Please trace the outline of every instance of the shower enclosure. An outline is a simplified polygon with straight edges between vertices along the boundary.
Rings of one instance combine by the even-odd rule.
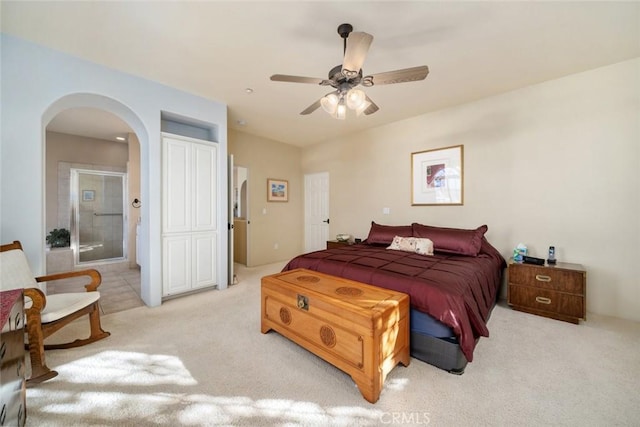
[[[94,170],[71,169],[71,197],[72,201],[71,244],[74,250],[76,264],[91,263],[111,261],[121,261],[126,259],[127,250],[126,246],[127,218],[125,206],[126,197],[127,179],[126,173]]]

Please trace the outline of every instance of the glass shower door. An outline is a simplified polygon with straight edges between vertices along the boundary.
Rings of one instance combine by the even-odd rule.
[[[72,226],[72,243],[76,257],[76,263],[123,260],[126,253],[125,225],[126,215],[125,205],[126,195],[126,174],[117,172],[72,169],[72,192],[74,210]]]

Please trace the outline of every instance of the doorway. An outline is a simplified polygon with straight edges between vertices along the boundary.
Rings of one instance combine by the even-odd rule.
[[[71,203],[72,209],[71,232],[71,244],[76,258],[74,264],[92,263],[110,261],[121,261],[127,259],[127,209],[127,173],[96,170],[77,169],[71,168]]]
[[[44,165],[45,185],[44,207],[45,211],[45,232],[58,228],[68,229],[71,235],[72,226],[73,206],[71,202],[71,168],[125,173],[129,187],[126,192],[131,198],[127,203],[123,218],[129,218],[125,225],[129,239],[126,245],[127,250],[120,261],[102,261],[93,263],[90,267],[96,269],[102,274],[101,297],[101,307],[104,313],[135,307],[146,303],[152,306],[159,297],[149,279],[145,256],[149,247],[145,239],[141,239],[142,266],[137,266],[135,233],[137,222],[147,208],[139,202],[145,198],[141,192],[142,144],[148,145],[147,131],[138,117],[132,110],[115,100],[99,95],[78,93],[66,95],[55,102],[43,113],[42,124],[45,129],[43,144],[45,155]],[[66,271],[77,268],[77,253],[72,247],[63,249],[43,248],[47,273]],[[88,268],[88,263],[81,268]]]
[[[240,166],[234,166],[233,169],[233,225],[234,233],[233,256],[234,262],[247,266],[249,261],[248,251],[249,215],[248,178],[248,168]]]
[[[320,173],[308,174],[304,176],[305,212],[305,252],[309,252],[327,248],[326,244],[329,234],[329,226],[330,222],[329,213],[329,172],[322,172]]]

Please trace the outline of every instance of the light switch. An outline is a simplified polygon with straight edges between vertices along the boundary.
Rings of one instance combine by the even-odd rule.
[[[388,215],[390,214],[390,208],[386,207],[384,207],[383,210],[383,214]]]
[[[262,214],[265,215],[267,214],[267,209],[265,208],[262,209]]]

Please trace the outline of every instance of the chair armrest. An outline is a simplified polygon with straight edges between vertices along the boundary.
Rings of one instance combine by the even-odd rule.
[[[24,308],[28,316],[35,312],[39,314],[45,308],[46,304],[46,297],[44,293],[39,289],[34,287],[32,288],[24,288],[24,295],[25,303],[29,300],[31,300],[31,306]]]
[[[87,292],[96,291],[101,283],[101,274],[97,270],[93,269],[89,269],[85,270],[82,270],[58,273],[44,276],[36,277],[36,282],[42,282],[51,281],[75,277],[87,276],[91,278],[91,282],[85,285],[84,286]]]

